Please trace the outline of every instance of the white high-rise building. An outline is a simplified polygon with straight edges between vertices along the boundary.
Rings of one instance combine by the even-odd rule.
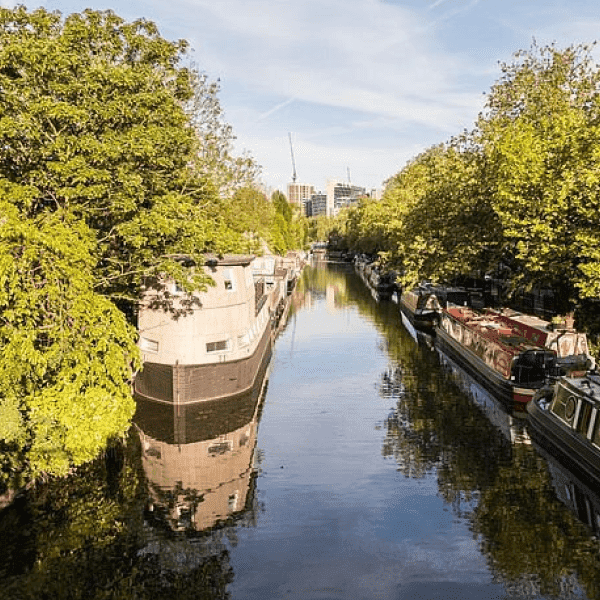
[[[327,183],[326,194],[327,198],[326,211],[327,216],[333,216],[337,215],[340,209],[347,206],[357,203],[358,199],[366,195],[366,188],[340,181],[332,180]]]

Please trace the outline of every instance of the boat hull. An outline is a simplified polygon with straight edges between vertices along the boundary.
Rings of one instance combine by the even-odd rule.
[[[441,351],[445,353],[495,397],[503,403],[509,409],[516,409],[513,396],[513,386],[503,377],[480,358],[459,343],[446,332],[442,328],[438,328],[436,334],[436,344]]]
[[[403,314],[413,326],[415,328],[430,334],[430,335],[434,335],[436,326],[439,320],[439,316],[436,311],[428,310],[419,310],[415,311],[405,302],[401,295],[399,302],[399,307]]]
[[[532,439],[565,466],[574,474],[585,482],[589,482],[596,490],[600,485],[600,449],[596,447],[588,440],[579,435],[571,428],[553,416],[548,410],[541,407],[540,402],[536,399],[528,405],[529,421],[528,425]]]
[[[170,404],[183,405],[235,396],[246,393],[253,387],[265,358],[271,354],[272,344],[272,327],[268,324],[253,354],[248,357],[231,361],[196,365],[184,365],[180,364],[170,365],[146,362],[142,371],[136,375],[134,389],[136,397]]]

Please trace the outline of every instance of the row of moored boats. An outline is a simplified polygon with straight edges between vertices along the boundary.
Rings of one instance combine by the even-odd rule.
[[[424,284],[414,289],[396,293],[400,311],[409,326],[431,335],[440,351],[450,357],[511,411],[528,413],[530,433],[545,449],[569,465],[570,469],[584,479],[592,478],[595,485],[600,486],[600,375],[595,369],[595,362],[589,351],[586,335],[575,330],[571,318],[549,321],[506,308],[500,310],[484,307],[481,295],[463,288]],[[362,272],[360,262],[355,261],[358,273]]]

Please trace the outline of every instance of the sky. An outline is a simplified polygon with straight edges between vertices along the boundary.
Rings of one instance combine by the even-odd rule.
[[[25,3],[30,10],[38,6],[68,14],[90,8],[98,10],[110,9],[128,21],[143,17],[154,22],[167,40],[186,39],[191,47],[190,60],[212,80],[220,79],[220,102],[236,136],[235,152],[248,151],[262,168],[261,179],[268,188],[285,191],[293,173],[290,143],[291,138],[298,182],[311,184],[324,191],[328,180],[337,179],[372,189],[382,187],[384,181],[402,169],[406,162],[428,148],[472,128],[485,105],[485,96],[500,76],[500,62],[510,62],[515,51],[530,48],[534,39],[539,46],[555,42],[559,47],[592,42],[600,37],[600,4],[595,0],[143,0],[45,0]],[[13,7],[17,2],[0,0],[0,6]]]

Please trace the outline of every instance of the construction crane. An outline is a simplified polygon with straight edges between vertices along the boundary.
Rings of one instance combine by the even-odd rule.
[[[347,167],[348,180],[348,184],[351,184],[350,171],[349,167]]]
[[[290,145],[291,155],[293,170],[293,174],[292,179],[293,183],[295,183],[297,177],[295,164],[293,150],[291,135],[290,131],[288,134],[289,138]]]

